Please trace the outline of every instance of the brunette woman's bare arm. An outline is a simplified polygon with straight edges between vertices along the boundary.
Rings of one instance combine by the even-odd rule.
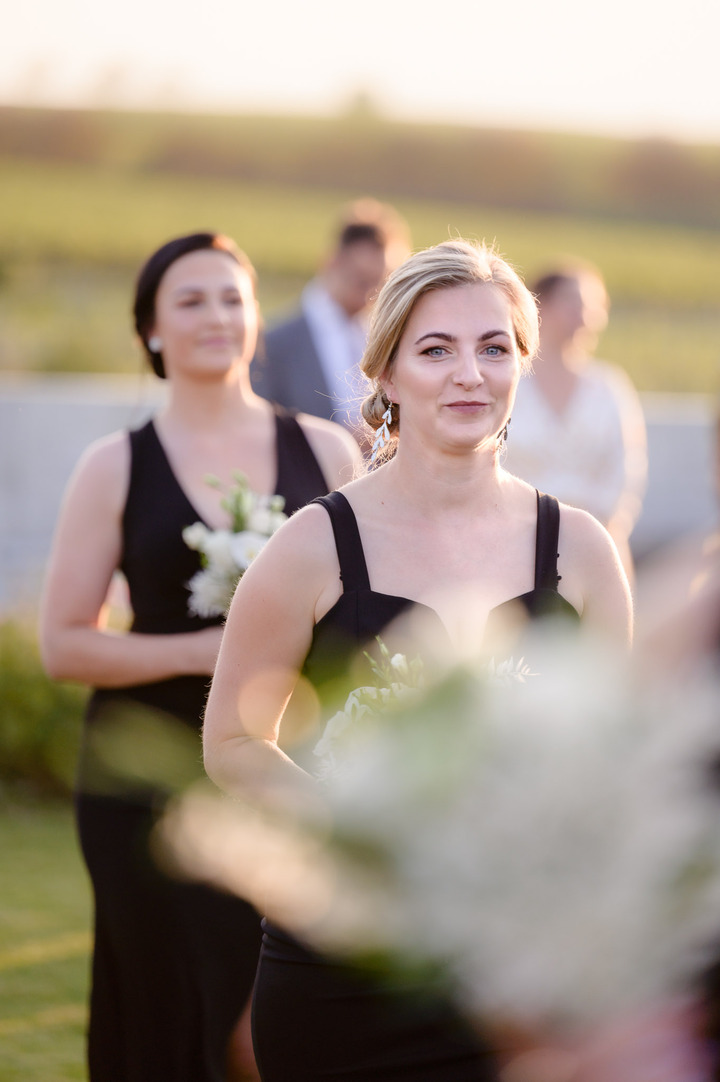
[[[83,455],[71,479],[63,501],[50,558],[41,607],[40,640],[44,665],[51,677],[102,687],[120,688],[186,674],[211,675],[220,642],[221,629],[214,628],[174,635],[123,633],[103,628],[103,608],[108,588],[121,557],[123,509],[129,481],[130,453],[127,433],[117,433],[92,445]]]

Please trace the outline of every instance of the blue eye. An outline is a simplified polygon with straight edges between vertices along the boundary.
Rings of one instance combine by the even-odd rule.
[[[443,356],[446,352],[444,347],[438,346],[430,347],[423,351],[423,354],[432,358],[439,358]]]

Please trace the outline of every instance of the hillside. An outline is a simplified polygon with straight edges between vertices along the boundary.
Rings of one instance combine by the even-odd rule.
[[[0,107],[0,155],[100,165],[137,173],[210,178],[326,189],[373,191],[380,197],[472,202],[491,207],[666,222],[720,228],[720,146],[689,145],[663,140],[636,140],[392,121],[362,112],[333,117],[226,116],[35,109]]]
[[[606,277],[613,304],[611,321],[600,347],[605,356],[625,366],[641,390],[717,391],[720,384],[720,147],[663,146],[662,151],[684,162],[684,172],[658,169],[635,207],[616,177],[627,156],[649,154],[652,146],[606,139],[394,124],[367,117],[326,118],[220,117],[0,109],[0,371],[135,371],[142,363],[130,332],[129,309],[134,275],[148,253],[171,236],[200,229],[216,229],[232,235],[248,253],[259,271],[261,304],[267,320],[293,301],[322,258],[341,203],[365,193],[391,200],[408,219],[415,246],[425,246],[457,234],[494,242],[525,276],[533,276],[558,255],[572,254],[595,262]]]

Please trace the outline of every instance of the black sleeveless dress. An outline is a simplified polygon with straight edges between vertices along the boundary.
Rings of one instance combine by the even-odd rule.
[[[176,881],[161,872],[149,854],[149,837],[168,794],[159,787],[118,776],[94,755],[93,735],[105,718],[116,724],[142,721],[142,711],[156,712],[186,733],[198,734],[210,679],[189,675],[121,689],[97,689],[90,699],[78,777],[76,808],[81,847],[92,879],[95,899],[95,930],[88,1054],[92,1082],[225,1082],[228,1038],[252,990],[261,937],[259,917],[249,904],[201,884]],[[199,556],[182,541],[182,529],[200,519],[175,476],[151,421],[129,434],[131,455],[130,483],[123,518],[122,569],[128,582],[134,617],[132,631],[150,634],[177,634],[223,623],[221,617],[203,619],[189,614],[187,582],[200,567]],[[300,426],[291,414],[276,412],[277,493],[285,497],[288,515],[329,488]],[[134,734],[136,760],[141,764],[147,750]],[[197,743],[198,776],[203,776],[200,739]]]
[[[253,1003],[253,1028],[256,1057],[263,1082],[483,1082],[496,1082],[498,1074],[494,1057],[477,1032],[464,1021],[449,1002],[426,987],[377,985],[365,975],[320,956],[266,919]],[[333,689],[342,667],[356,651],[386,629],[398,615],[412,607],[423,609],[442,634],[446,633],[438,615],[432,610],[401,597],[375,592],[370,584],[359,531],[352,507],[339,491],[318,499],[331,516],[344,593],[316,626],[303,672],[317,685]],[[539,493],[534,589],[509,603],[521,603],[530,617],[565,616],[576,621],[579,614],[558,592],[557,553],[560,511],[555,498]],[[384,636],[391,652],[399,647]]]

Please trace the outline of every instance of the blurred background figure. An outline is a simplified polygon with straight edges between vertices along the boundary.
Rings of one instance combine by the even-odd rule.
[[[407,257],[410,247],[409,226],[394,208],[365,197],[348,206],[339,220],[332,248],[318,274],[304,289],[298,309],[267,331],[251,369],[253,388],[261,396],[282,406],[344,423],[353,431],[359,426],[358,404],[364,394],[358,365],[365,348],[368,306],[389,272]]]
[[[223,616],[199,616],[190,612],[188,582],[200,568],[200,555],[183,540],[183,530],[200,520],[212,529],[229,529],[230,517],[222,495],[240,469],[254,493],[283,495],[287,514],[350,478],[360,453],[347,431],[329,421],[278,412],[250,390],[249,367],[256,345],[259,318],[253,265],[227,236],[200,232],[168,241],[147,260],[138,278],[134,304],[135,328],[154,373],[169,382],[167,404],[140,428],[112,433],[88,447],[68,487],[57,527],[41,611],[41,646],[46,667],[51,676],[92,686],[75,802],[80,841],[95,893],[95,929],[88,1053],[91,1082],[222,1082],[255,1076],[249,1042],[238,1022],[252,989],[260,944],[259,918],[251,905],[199,883],[177,881],[158,867],[151,853],[152,831],[173,787],[162,780],[174,753],[187,744],[192,762],[200,762],[199,732],[207,691],[221,640]],[[133,618],[128,630],[107,627],[104,604],[115,569],[122,570],[128,585]],[[171,725],[172,742],[152,769],[153,734],[159,724]],[[114,734],[111,756],[99,742]],[[221,489],[207,483],[208,474],[220,479]]]
[[[608,322],[609,302],[603,278],[595,267],[573,260],[548,269],[530,287],[536,297],[540,311],[540,343],[532,374],[520,382],[508,436],[505,468],[542,490],[592,513],[612,534],[628,573],[632,567],[629,538],[641,509],[647,474],[647,454],[645,422],[639,397],[627,374],[617,366],[592,357],[599,337]]]

